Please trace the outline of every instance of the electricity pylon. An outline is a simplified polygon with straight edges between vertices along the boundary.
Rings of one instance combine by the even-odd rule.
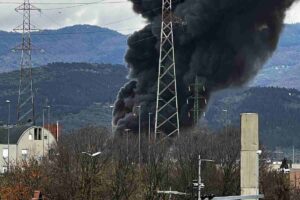
[[[23,15],[23,23],[13,30],[22,33],[22,43],[13,50],[17,50],[21,52],[20,73],[19,92],[18,96],[17,115],[18,124],[25,124],[29,123],[34,124],[35,122],[35,117],[34,94],[33,90],[32,69],[32,62],[31,58],[32,54],[31,31],[37,30],[34,25],[31,24],[31,11],[41,11],[30,3],[30,0],[24,0],[24,2],[14,10]]]
[[[180,126],[179,120],[178,107],[177,87],[176,78],[175,60],[174,45],[173,24],[172,7],[172,0],[162,0],[162,19],[161,30],[160,53],[158,79],[157,97],[156,108],[155,133],[155,138],[159,133],[165,134],[168,136],[175,135],[179,136],[180,132],[179,130]]]
[[[193,99],[194,104],[193,107],[192,111],[193,113],[193,122],[194,126],[197,126],[198,123],[201,115],[204,111],[205,110],[201,107],[207,105],[207,100],[205,96],[206,89],[205,84],[205,80],[202,79],[198,76],[196,76],[195,79],[195,83],[192,85],[193,89],[193,96],[188,99]],[[190,92],[192,89],[190,86],[189,88]]]

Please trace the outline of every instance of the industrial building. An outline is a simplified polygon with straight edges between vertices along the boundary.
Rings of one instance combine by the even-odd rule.
[[[25,161],[31,158],[38,159],[36,160],[41,160],[44,156],[48,155],[49,151],[52,147],[56,145],[57,139],[57,135],[52,134],[48,129],[38,126],[16,126],[9,129],[0,128],[0,155],[1,153],[0,162],[0,172],[3,173],[8,170],[10,165],[20,163],[21,161]]]

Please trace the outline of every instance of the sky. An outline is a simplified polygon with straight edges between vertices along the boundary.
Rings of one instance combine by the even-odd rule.
[[[77,24],[87,24],[110,28],[124,34],[129,34],[144,27],[145,21],[141,16],[134,13],[131,8],[132,4],[126,0],[59,0],[32,0],[30,1],[42,10],[41,14],[37,11],[32,14],[32,23],[41,29],[56,29],[67,26],[71,26]],[[13,9],[19,5],[15,4],[22,1],[22,0],[0,0],[0,30],[11,31],[20,24],[22,23],[22,16],[18,13]],[[297,3],[288,11],[285,22],[288,23],[300,23],[300,2]],[[54,4],[56,5],[48,4],[38,4],[41,3],[79,3],[96,2],[96,1],[101,3],[79,6],[80,5]]]

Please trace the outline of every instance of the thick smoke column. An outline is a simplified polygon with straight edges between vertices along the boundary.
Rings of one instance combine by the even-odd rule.
[[[295,0],[173,0],[174,15],[186,21],[186,26],[176,25],[174,29],[175,51],[180,119],[182,127],[191,125],[191,119],[187,116],[192,107],[186,104],[188,98],[192,95],[187,88],[194,83],[196,75],[206,82],[207,94],[207,100],[211,92],[232,86],[239,86],[250,80],[260,69],[276,48],[282,28],[286,11]],[[143,15],[149,21],[144,29],[134,33],[128,40],[129,49],[126,55],[126,59],[130,72],[129,76],[130,80],[120,91],[115,106],[113,123],[117,126],[117,130],[121,131],[126,128],[137,130],[138,124],[137,116],[138,112],[136,106],[141,105],[141,114],[143,126],[147,125],[149,112],[153,113],[152,121],[154,124],[154,118],[156,102],[156,96],[159,50],[162,0],[132,0],[134,11]]]

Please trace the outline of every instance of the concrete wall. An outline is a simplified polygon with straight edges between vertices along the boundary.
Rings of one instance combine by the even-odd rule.
[[[258,156],[257,152],[259,148],[258,129],[258,114],[252,113],[245,113],[241,115],[241,195],[254,195],[258,194],[258,178],[259,174],[258,167]]]
[[[6,143],[5,145],[1,144],[0,145],[0,173],[3,173],[3,167],[7,167],[8,165],[8,161],[7,157],[5,160],[3,157],[3,149],[8,149],[8,145]],[[16,151],[17,147],[16,145],[9,145],[9,162],[12,163],[10,162],[14,162],[16,161],[17,149]]]
[[[15,164],[15,163],[23,160],[25,156],[22,156],[22,150],[27,150],[28,153],[26,157],[27,159],[31,158],[40,159],[44,156],[48,156],[48,150],[52,148],[56,144],[56,140],[52,134],[46,129],[41,127],[34,126],[26,130],[23,134],[19,139],[18,144],[14,145],[10,145],[10,163]],[[3,148],[7,148],[7,144],[0,144],[0,152],[1,156],[0,161],[0,172],[2,172],[3,166],[7,165],[2,155],[3,155]],[[41,129],[41,136],[40,140],[35,140],[34,135],[34,130],[37,128]]]

